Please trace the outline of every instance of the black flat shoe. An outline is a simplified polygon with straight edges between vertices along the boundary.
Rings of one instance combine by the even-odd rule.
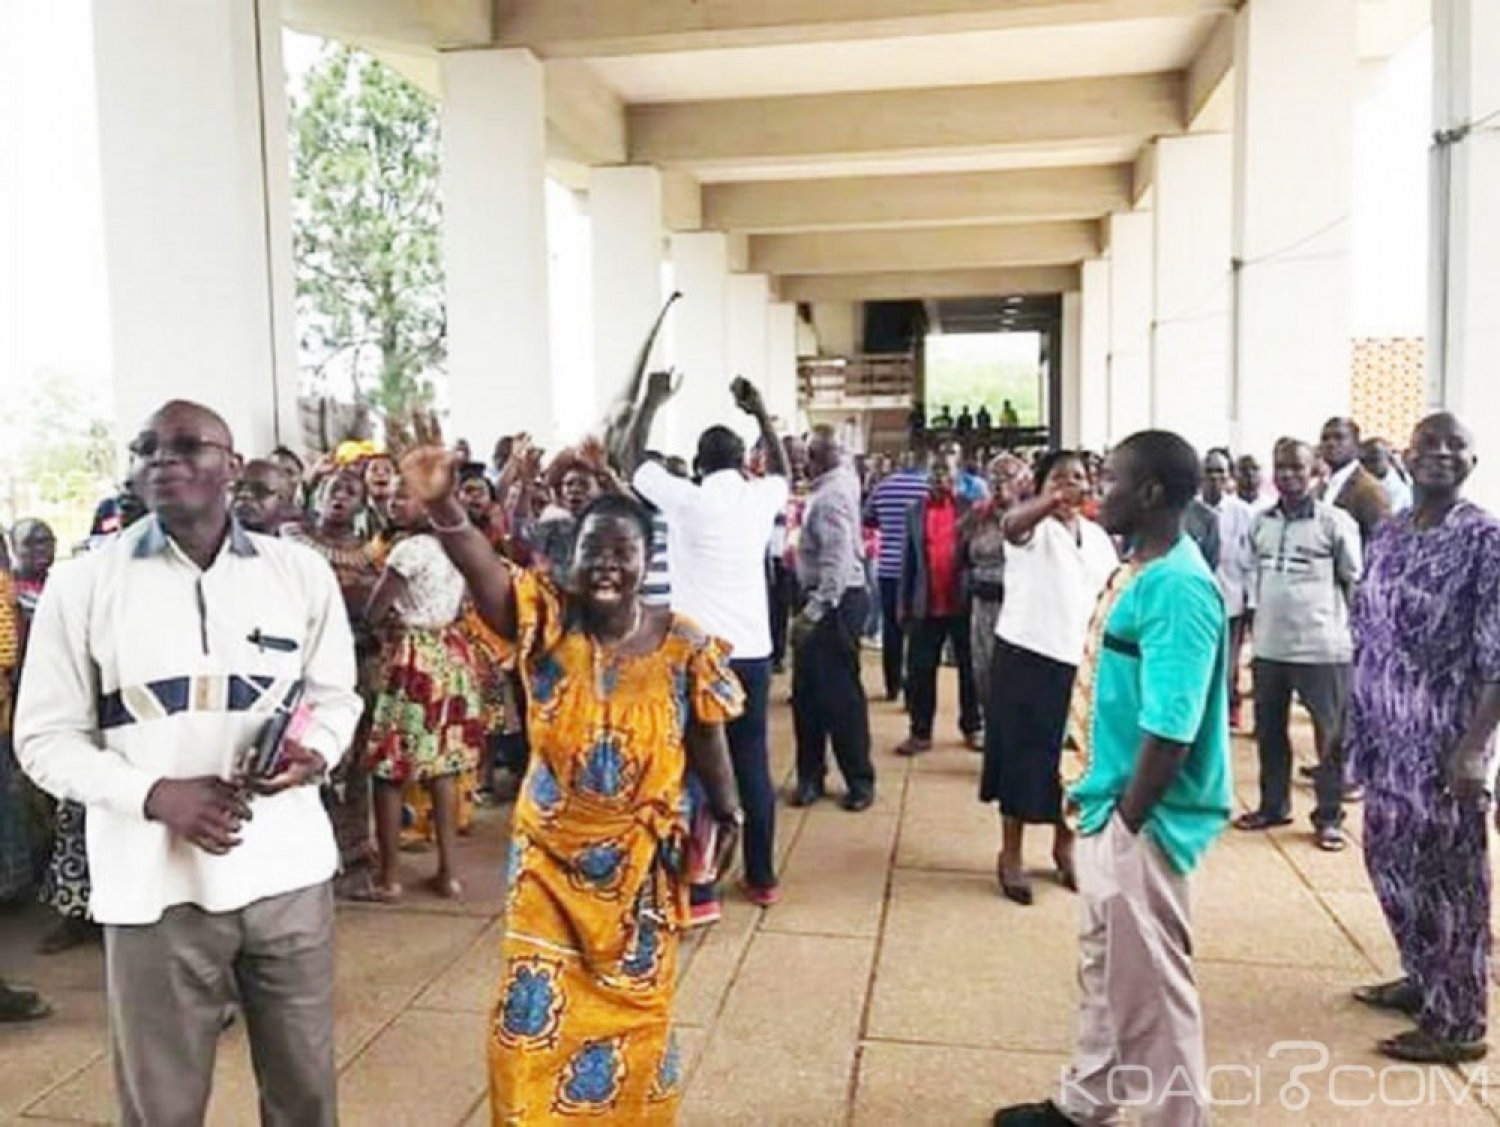
[[[841,801],[842,808],[846,811],[855,813],[864,811],[873,805],[875,798],[873,789],[862,788],[848,792]]]
[[[991,1122],[995,1127],[1076,1127],[1075,1123],[1061,1111],[1053,1101],[1049,1100],[1043,1102],[1015,1105],[999,1109],[995,1112]]]
[[[789,799],[789,804],[794,807],[808,807],[814,805],[824,797],[825,792],[821,785],[810,783],[799,783]]]
[[[1377,1048],[1383,1055],[1399,1061],[1420,1064],[1439,1064],[1448,1065],[1477,1061],[1487,1056],[1488,1046],[1486,1040],[1464,1041],[1438,1039],[1418,1029],[1414,1029],[1380,1041]]]
[[[1397,1012],[1415,1017],[1420,1011],[1422,1003],[1421,991],[1414,980],[1408,976],[1384,983],[1356,988],[1352,993],[1355,1000],[1373,1008]]]

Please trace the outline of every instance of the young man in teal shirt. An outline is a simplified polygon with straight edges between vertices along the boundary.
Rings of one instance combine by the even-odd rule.
[[[1099,601],[1075,689],[1061,771],[1080,834],[1075,861],[1084,910],[1080,936],[1080,1037],[1057,1099],[999,1110],[993,1122],[1004,1127],[1053,1127],[1115,1123],[1123,1101],[1142,1111],[1144,1123],[1189,1127],[1208,1123],[1206,1069],[1201,1010],[1192,968],[1187,877],[1229,820],[1231,804],[1227,685],[1227,622],[1218,586],[1194,542],[1183,534],[1183,517],[1199,486],[1200,464],[1193,448],[1176,434],[1149,430],[1126,439],[1108,459],[1101,523],[1132,545],[1131,560],[1118,571]]]

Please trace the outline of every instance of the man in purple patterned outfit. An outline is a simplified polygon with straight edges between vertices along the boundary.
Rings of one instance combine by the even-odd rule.
[[[1347,734],[1355,779],[1366,787],[1364,843],[1368,871],[1401,955],[1404,977],[1354,991],[1360,1002],[1415,1017],[1417,1028],[1380,1042],[1380,1051],[1399,1060],[1448,1063],[1485,1055],[1490,952],[1490,884],[1485,813],[1491,776],[1490,742],[1500,718],[1500,520],[1461,498],[1462,486],[1475,464],[1471,434],[1454,416],[1442,412],[1418,425],[1409,455],[1416,480],[1416,508],[1380,526],[1370,543],[1364,580],[1356,594],[1352,622],[1357,650]]]

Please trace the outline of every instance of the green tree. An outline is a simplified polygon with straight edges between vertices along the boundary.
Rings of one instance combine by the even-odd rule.
[[[446,324],[440,251],[439,146],[438,111],[429,98],[383,64],[352,48],[329,44],[292,96],[293,217],[301,359],[307,391],[327,395],[336,376],[349,378],[356,398],[366,400],[382,413],[399,414],[431,402],[433,376],[442,370],[446,353]]]
[[[115,490],[117,478],[114,442],[108,423],[97,414],[81,379],[69,372],[45,370],[30,388],[4,435],[4,450],[0,457],[0,508],[7,526],[24,517],[38,517],[49,520],[63,545],[71,544],[85,534],[96,502]]]

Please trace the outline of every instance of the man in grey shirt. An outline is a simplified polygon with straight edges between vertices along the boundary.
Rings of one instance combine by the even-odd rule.
[[[829,741],[848,788],[841,805],[852,813],[867,809],[874,801],[875,775],[871,761],[867,699],[861,682],[859,637],[870,607],[862,559],[860,485],[830,427],[815,428],[806,452],[813,489],[803,519],[796,568],[806,605],[791,629],[794,647],[793,694],[798,780],[793,805],[808,806],[823,798],[827,745]]]
[[[1286,439],[1276,447],[1274,469],[1280,503],[1255,518],[1251,531],[1257,564],[1257,605],[1254,636],[1255,713],[1261,777],[1261,807],[1235,821],[1239,829],[1258,830],[1289,823],[1291,748],[1288,733],[1290,703],[1294,693],[1303,700],[1312,716],[1319,762],[1314,774],[1318,805],[1313,817],[1316,844],[1327,851],[1341,850],[1345,843],[1341,828],[1343,776],[1340,735],[1353,653],[1347,606],[1363,565],[1359,528],[1347,513],[1313,497],[1310,490],[1315,455],[1308,444]]]

